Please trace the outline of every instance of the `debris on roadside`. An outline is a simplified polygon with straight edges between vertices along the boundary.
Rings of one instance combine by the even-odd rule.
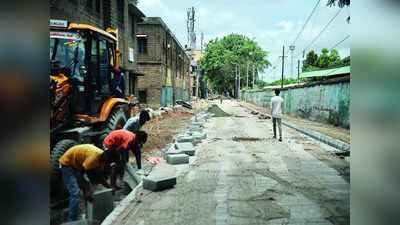
[[[150,157],[146,159],[150,164],[155,165],[159,163],[161,159],[158,157]]]
[[[260,113],[256,111],[251,111],[250,114],[254,115],[258,115]]]
[[[271,119],[271,117],[270,116],[263,114],[261,114],[257,117],[260,119]]]
[[[238,141],[236,142],[241,141],[260,141],[265,139],[261,138],[247,137],[237,137],[236,136],[232,137],[233,142],[234,141]]]
[[[248,118],[248,116],[242,115],[235,115],[236,118]]]

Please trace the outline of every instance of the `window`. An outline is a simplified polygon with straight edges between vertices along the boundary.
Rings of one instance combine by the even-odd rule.
[[[137,39],[137,43],[138,53],[141,54],[147,54],[147,37],[138,37]]]
[[[139,90],[139,103],[147,103],[147,90]]]
[[[107,41],[105,40],[99,40],[99,64],[100,86],[101,84],[100,91],[102,93],[110,93],[110,84],[109,86],[110,80],[110,76],[111,72],[109,66],[109,58],[107,46]]]

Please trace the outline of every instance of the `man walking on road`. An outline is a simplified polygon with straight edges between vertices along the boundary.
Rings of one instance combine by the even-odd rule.
[[[273,125],[273,130],[274,134],[273,138],[276,138],[276,123],[278,123],[279,135],[280,136],[279,140],[281,143],[282,139],[281,120],[282,116],[283,102],[284,102],[283,98],[279,96],[280,92],[280,90],[279,89],[275,89],[275,96],[271,98],[271,110]]]

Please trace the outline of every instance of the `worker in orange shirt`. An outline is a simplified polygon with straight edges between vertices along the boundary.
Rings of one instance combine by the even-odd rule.
[[[141,149],[143,145],[147,140],[147,133],[143,131],[137,131],[137,133],[133,133],[127,130],[120,129],[111,132],[104,140],[104,146],[109,150],[113,150],[120,153],[121,159],[119,168],[121,171],[121,175],[123,175],[124,168],[126,163],[129,162],[129,150],[133,153],[136,159],[137,169],[141,169]],[[111,185],[116,188],[116,176],[114,172],[111,178]]]

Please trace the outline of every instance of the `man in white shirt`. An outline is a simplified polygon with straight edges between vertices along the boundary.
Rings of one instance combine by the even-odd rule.
[[[271,109],[273,125],[274,138],[276,138],[276,123],[278,123],[279,134],[280,136],[279,140],[281,143],[282,139],[281,120],[282,116],[283,106],[283,102],[284,102],[283,98],[279,96],[280,92],[280,90],[279,89],[275,89],[275,96],[271,98]]]

